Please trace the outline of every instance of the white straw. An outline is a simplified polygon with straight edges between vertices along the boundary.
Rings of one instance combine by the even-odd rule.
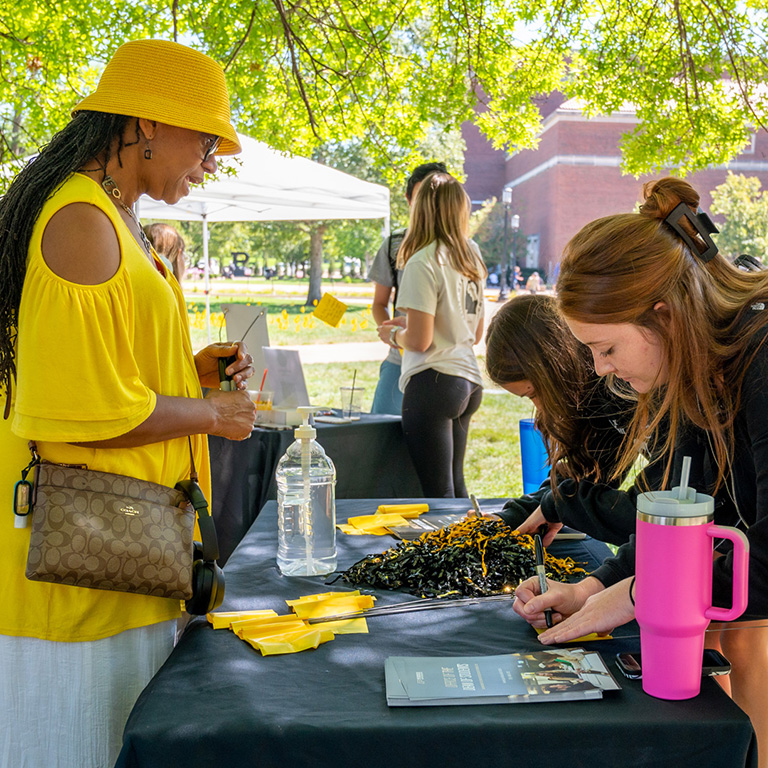
[[[682,469],[680,483],[678,490],[678,500],[687,500],[689,476],[690,474],[691,460],[691,456],[684,456],[682,464]]]

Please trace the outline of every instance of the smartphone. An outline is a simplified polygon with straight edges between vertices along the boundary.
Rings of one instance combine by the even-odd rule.
[[[702,676],[710,676],[725,675],[729,674],[731,667],[730,663],[719,651],[705,648],[703,653]],[[624,676],[630,679],[640,679],[642,675],[641,653],[619,653],[616,658],[617,665]]]

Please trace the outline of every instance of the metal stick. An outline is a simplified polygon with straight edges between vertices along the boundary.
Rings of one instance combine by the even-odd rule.
[[[310,624],[358,618],[367,618],[428,610],[458,607],[485,602],[504,600],[512,601],[514,592],[498,595],[494,595],[456,599],[432,598],[421,600],[412,600],[394,604],[338,614],[322,617],[314,617],[307,620]]]

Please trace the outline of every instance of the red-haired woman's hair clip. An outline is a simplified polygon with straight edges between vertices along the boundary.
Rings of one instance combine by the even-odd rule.
[[[695,215],[686,203],[680,202],[663,221],[674,230],[688,246],[692,253],[703,263],[707,263],[718,253],[718,249],[710,235],[720,232],[707,214],[699,208]],[[684,217],[688,220],[707,247],[704,251],[700,252],[699,248],[687,231],[681,225],[679,220]]]

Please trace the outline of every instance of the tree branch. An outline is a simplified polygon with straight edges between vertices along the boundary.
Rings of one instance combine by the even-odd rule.
[[[226,73],[229,67],[235,59],[250,35],[253,27],[258,5],[258,0],[253,3],[253,6],[249,22],[244,34],[238,42],[233,50],[233,51],[223,68]]]
[[[282,0],[273,0],[275,6],[282,22],[284,33],[284,37],[290,53],[291,59],[293,76],[299,89],[299,93],[307,111],[311,129],[316,138],[320,141],[320,137],[317,131],[317,125],[312,108],[306,94],[304,84],[294,46],[294,35],[287,17]]]

